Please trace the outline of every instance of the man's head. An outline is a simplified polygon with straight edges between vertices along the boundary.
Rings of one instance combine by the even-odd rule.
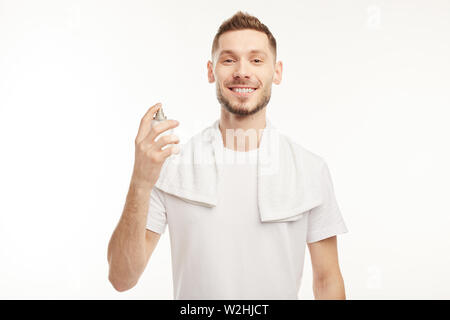
[[[276,64],[276,41],[268,28],[255,17],[239,11],[234,16],[223,22],[214,38],[211,55],[211,61],[207,61],[208,79],[210,83],[216,82],[216,93],[220,105],[233,114],[244,116],[252,115],[263,109],[269,102],[271,95],[272,82],[278,85],[281,81],[282,65],[280,61]],[[249,93],[245,88],[243,93],[238,87],[251,88]]]

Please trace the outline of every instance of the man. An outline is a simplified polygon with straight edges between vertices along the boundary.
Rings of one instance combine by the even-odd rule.
[[[171,155],[180,152],[177,144],[180,140],[174,135],[166,135],[154,141],[159,134],[178,125],[176,120],[167,120],[150,129],[150,122],[162,104],[152,106],[142,120],[136,140],[135,165],[125,207],[119,223],[112,236],[108,247],[109,279],[116,290],[123,291],[133,288],[144,270],[154,249],[167,225],[170,229],[175,299],[296,299],[301,280],[305,246],[307,242],[311,258],[313,271],[313,291],[316,299],[345,299],[344,285],[338,262],[336,235],[347,231],[335,199],[330,178],[325,181],[327,196],[323,205],[309,210],[303,218],[294,221],[262,223],[259,219],[257,198],[256,167],[253,163],[241,165],[225,165],[220,175],[218,188],[219,200],[215,208],[206,208],[155,187],[166,159]],[[261,133],[266,126],[266,106],[270,100],[272,83],[281,84],[282,62],[276,62],[276,42],[269,29],[256,18],[239,11],[220,26],[213,43],[212,58],[207,65],[209,83],[216,82],[217,97],[222,108],[218,125],[223,141],[223,151],[230,156],[247,155],[254,160],[261,142]],[[254,141],[246,133],[249,129],[258,132]],[[168,144],[176,145],[161,150]]]

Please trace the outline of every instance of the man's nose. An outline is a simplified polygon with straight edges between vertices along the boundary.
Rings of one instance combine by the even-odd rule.
[[[233,73],[233,77],[236,78],[250,78],[251,74],[250,72],[250,68],[248,66],[245,62],[239,61],[241,62],[236,63],[236,67]]]

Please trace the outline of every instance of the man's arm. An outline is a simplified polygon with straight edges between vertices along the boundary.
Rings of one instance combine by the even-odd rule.
[[[120,220],[110,240],[108,247],[109,280],[115,289],[119,291],[125,291],[135,286],[139,278],[145,269],[150,257],[160,238],[160,234],[146,229],[146,223],[151,187],[142,187],[131,183],[127,197],[125,207]]]
[[[337,300],[342,299],[346,299],[345,293],[344,282],[340,270],[338,260],[337,241],[337,237],[333,236],[313,243],[308,243],[308,246],[311,258],[313,273],[313,289],[314,295],[316,300],[328,299]]]

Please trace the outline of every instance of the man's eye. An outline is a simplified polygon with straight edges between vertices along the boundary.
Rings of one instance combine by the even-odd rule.
[[[225,62],[232,62],[234,60],[230,59],[226,59],[226,60],[223,61]]]
[[[262,61],[258,59],[254,59],[254,61],[258,62],[262,62]]]

